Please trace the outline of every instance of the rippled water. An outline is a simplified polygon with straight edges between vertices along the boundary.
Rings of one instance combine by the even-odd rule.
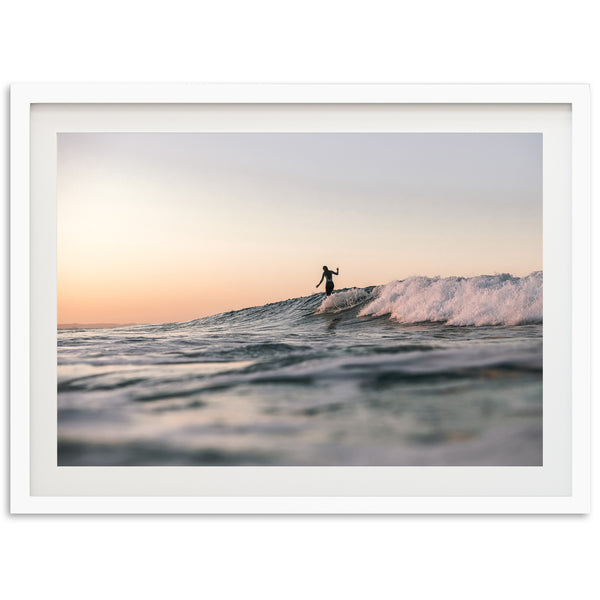
[[[448,321],[404,322],[380,304],[386,287],[339,291],[326,301],[321,294],[204,318],[189,322],[106,329],[60,330],[58,336],[58,465],[540,465],[542,460],[542,324],[531,313],[531,298],[522,324],[449,326]],[[439,289],[435,301],[440,307]]]

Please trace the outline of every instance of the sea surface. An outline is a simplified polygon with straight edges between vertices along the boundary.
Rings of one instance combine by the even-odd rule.
[[[58,465],[222,466],[231,465],[297,466],[302,465],[542,465],[542,272],[519,278],[507,274],[443,278],[414,277],[380,286],[336,290],[330,298],[321,293],[179,323],[128,326],[114,329],[74,329],[58,331]]]

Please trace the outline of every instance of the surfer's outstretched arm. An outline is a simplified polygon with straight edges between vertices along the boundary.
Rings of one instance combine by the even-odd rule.
[[[336,270],[335,275],[339,275],[339,268],[340,267],[336,268]],[[333,271],[332,272],[333,274]]]
[[[323,274],[320,281],[319,282],[316,286],[318,288],[322,282],[325,276],[325,274]]]

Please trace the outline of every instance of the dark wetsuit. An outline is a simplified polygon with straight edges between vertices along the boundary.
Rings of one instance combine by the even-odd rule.
[[[334,285],[332,277],[335,273],[335,275],[339,274],[339,268],[336,273],[328,269],[324,271],[321,280],[317,286],[318,287],[325,277],[326,283],[325,289],[327,296],[330,296],[334,288]]]
[[[332,292],[334,288],[334,284],[330,273],[327,274],[326,284],[325,288],[327,296],[331,295]]]

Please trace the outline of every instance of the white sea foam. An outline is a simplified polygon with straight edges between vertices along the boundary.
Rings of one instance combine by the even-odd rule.
[[[539,271],[521,278],[507,274],[495,275],[483,275],[469,278],[457,277],[413,277],[400,281],[393,281],[376,289],[377,297],[360,311],[359,316],[390,314],[391,319],[404,323],[428,321],[444,322],[450,325],[470,326],[491,325],[512,325],[530,323],[541,323],[543,316],[543,273]]]
[[[353,288],[346,290],[337,292],[325,298],[317,310],[316,313],[335,312],[340,312],[358,305],[365,301],[371,295],[363,289],[357,288]]]

